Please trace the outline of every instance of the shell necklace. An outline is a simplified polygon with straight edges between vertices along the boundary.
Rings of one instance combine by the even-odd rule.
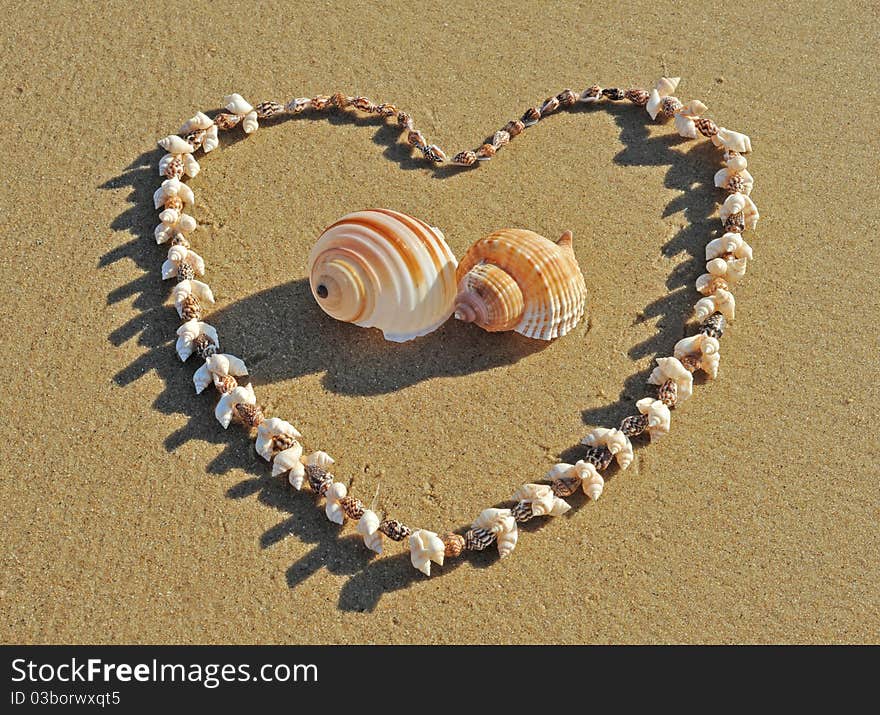
[[[249,372],[241,358],[219,352],[218,331],[202,320],[205,306],[214,302],[210,287],[195,277],[204,273],[204,260],[191,249],[187,236],[196,228],[196,220],[184,210],[194,205],[193,192],[182,179],[196,176],[200,169],[195,152],[209,153],[219,146],[218,132],[240,127],[246,135],[256,131],[259,123],[284,113],[357,111],[396,121],[410,143],[431,165],[448,161],[440,147],[427,143],[409,115],[390,104],[376,104],[364,97],[341,94],[294,99],[285,105],[270,100],[253,107],[236,93],[224,98],[224,108],[212,118],[199,111],[178,132],[157,142],[167,153],[159,160],[158,173],[165,179],[153,195],[161,223],[155,229],[156,242],[172,244],[162,268],[162,279],[178,279],[171,295],[183,324],[177,330],[176,352],[184,362],[194,353],[204,361],[192,377],[198,394],[213,383],[220,396],[214,415],[225,429],[234,420],[250,432],[256,428],[256,452],[272,466],[272,476],[285,476],[296,491],[307,485],[323,503],[327,518],[340,525],[351,519],[367,548],[382,554],[385,538],[407,544],[413,566],[429,576],[432,564],[496,545],[501,558],[511,554],[518,540],[518,524],[539,517],[564,515],[571,507],[564,499],[580,489],[596,501],[604,489],[603,473],[614,461],[624,471],[634,459],[631,438],[645,434],[653,441],[670,431],[671,410],[691,396],[695,370],[715,379],[720,361],[719,342],[727,323],[734,319],[734,298],[729,288],[743,277],[753,251],[741,234],[756,227],[759,215],[750,195],[753,183],[744,154],[752,151],[749,136],[718,126],[704,115],[707,107],[697,99],[684,104],[673,95],[680,79],[662,77],[652,90],[588,87],[580,96],[568,89],[527,110],[520,119],[512,120],[481,147],[457,153],[451,164],[470,168],[488,160],[527,128],[578,101],[589,103],[626,101],[646,109],[651,119],[672,120],[679,135],[690,139],[707,138],[721,151],[722,167],[714,176],[715,186],[727,192],[718,212],[724,232],[706,244],[706,272],[696,280],[696,289],[702,296],[694,305],[695,331],[675,344],[672,356],[658,357],[647,382],[658,389],[635,403],[635,412],[615,427],[596,427],[582,441],[584,458],[574,464],[555,464],[540,483],[523,484],[512,497],[512,508],[489,508],[482,511],[469,529],[440,534],[376,514],[329,472],[335,460],[320,450],[304,456],[300,433],[287,420],[266,416],[258,405],[252,384],[238,383]],[[326,286],[312,286],[318,299],[326,298]],[[468,319],[466,306],[461,306],[462,318]]]

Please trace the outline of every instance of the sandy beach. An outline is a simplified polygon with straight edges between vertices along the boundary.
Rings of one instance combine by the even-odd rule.
[[[65,0],[39,7],[7,2],[1,64],[3,156],[0,358],[7,382],[0,434],[2,566],[0,640],[5,643],[867,643],[880,641],[880,443],[875,425],[880,398],[877,181],[879,76],[876,3],[723,3],[532,3],[510,12],[479,2],[414,3],[76,3]],[[311,497],[275,480],[240,427],[224,431],[213,417],[215,393],[192,391],[196,358],[182,366],[172,344],[178,320],[159,270],[167,251],[154,242],[157,140],[233,91],[255,102],[345,91],[407,109],[430,140],[452,151],[471,147],[550,94],[591,85],[650,87],[663,74],[682,76],[679,97],[703,99],[715,121],[750,135],[760,225],[748,236],[756,257],[736,291],[737,319],[724,337],[719,379],[699,382],[662,442],[638,448],[631,468],[613,474],[597,504],[578,497],[570,514],[523,530],[515,552],[502,562],[491,550],[420,575],[400,545],[372,559],[353,528],[331,525]],[[222,349],[245,359],[263,406],[297,425],[307,446],[335,456],[335,474],[361,497],[405,522],[438,530],[459,529],[564,458],[592,426],[612,426],[633,409],[655,357],[666,355],[684,334],[707,241],[718,233],[717,153],[623,103],[575,109],[547,119],[475,171],[427,169],[390,122],[341,114],[268,123],[249,138],[233,131],[190,183],[196,194],[194,248],[204,257],[217,302],[208,320],[220,331]],[[563,339],[545,344],[452,321],[435,333],[401,346],[322,314],[309,293],[306,258],[321,229],[352,210],[374,206],[398,209],[441,228],[456,256],[494,228],[522,226],[554,239],[571,228],[589,292],[587,320]]]

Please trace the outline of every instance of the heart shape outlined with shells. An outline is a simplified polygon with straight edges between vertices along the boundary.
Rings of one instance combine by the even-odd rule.
[[[512,508],[494,507],[484,510],[465,532],[440,534],[424,529],[413,529],[393,519],[379,518],[329,473],[334,461],[323,451],[304,456],[298,431],[289,422],[262,414],[251,385],[238,384],[248,369],[240,359],[219,352],[219,337],[211,325],[201,320],[204,306],[214,301],[211,289],[196,277],[204,271],[204,262],[190,247],[187,236],[196,226],[185,210],[195,202],[191,190],[181,179],[201,171],[193,155],[198,148],[208,153],[219,145],[218,130],[230,130],[240,125],[247,134],[256,130],[260,121],[283,113],[352,109],[394,119],[407,133],[408,142],[430,162],[442,162],[446,157],[436,145],[427,143],[408,115],[388,105],[376,105],[365,98],[340,95],[293,100],[285,106],[269,101],[253,107],[237,94],[225,98],[225,110],[212,119],[200,112],[187,122],[178,135],[170,135],[159,143],[169,154],[160,161],[160,173],[167,177],[154,195],[155,207],[163,209],[155,235],[158,243],[172,242],[162,276],[179,278],[172,297],[184,323],[178,330],[177,353],[184,361],[195,353],[206,360],[193,377],[198,392],[213,384],[221,395],[214,414],[225,428],[233,419],[256,431],[256,447],[260,456],[273,464],[273,476],[284,475],[295,489],[308,485],[323,501],[328,519],[341,525],[347,518],[357,522],[357,530],[370,550],[381,552],[385,538],[408,543],[412,564],[428,576],[433,564],[496,544],[501,557],[507,556],[517,543],[520,525],[537,517],[561,515],[571,508],[565,500],[580,488],[593,501],[601,495],[604,471],[614,462],[623,470],[633,461],[632,438],[644,434],[654,440],[669,431],[672,409],[691,394],[695,370],[716,377],[719,360],[719,341],[726,322],[734,318],[734,302],[730,287],[743,276],[752,250],[742,238],[743,229],[756,226],[759,214],[750,197],[753,181],[746,169],[745,154],[752,150],[748,136],[718,126],[702,116],[706,106],[697,101],[683,104],[672,96],[678,80],[663,77],[652,91],[588,88],[579,97],[584,103],[627,101],[647,108],[650,115],[672,119],[677,132],[685,138],[707,137],[723,151],[723,168],[715,175],[715,184],[729,193],[719,210],[725,233],[706,245],[707,270],[697,281],[697,290],[703,294],[694,307],[699,323],[696,333],[677,342],[672,356],[659,358],[648,382],[658,386],[657,395],[636,401],[637,414],[626,416],[617,427],[593,429],[583,441],[584,456],[574,464],[560,463],[551,469],[543,483],[526,483],[514,495]],[[526,128],[563,108],[573,106],[578,97],[568,89],[512,121],[478,149],[457,154],[453,161],[464,168],[488,160]]]

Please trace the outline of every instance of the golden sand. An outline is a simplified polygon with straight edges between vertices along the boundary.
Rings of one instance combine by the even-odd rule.
[[[7,6],[0,74],[4,101],[0,358],[7,382],[0,431],[2,450],[2,642],[499,643],[877,641],[880,631],[878,437],[877,135],[878,33],[851,34],[846,27],[877,27],[875,3],[803,3],[800,8],[684,3],[520,4],[513,13],[479,2],[390,7],[385,3],[92,3]],[[673,432],[609,481],[602,499],[523,535],[513,555],[501,563],[488,552],[421,576],[401,549],[372,560],[349,525],[341,534],[310,498],[275,482],[240,430],[223,431],[212,416],[213,394],[193,395],[191,363],[182,368],[170,344],[177,321],[158,273],[164,251],[153,243],[156,140],[233,90],[254,101],[346,90],[407,108],[428,138],[451,152],[470,147],[548,94],[593,84],[648,86],[663,73],[683,76],[679,96],[706,100],[713,119],[752,136],[755,197],[764,217],[750,239],[757,256],[737,294],[738,321],[725,337],[720,375],[673,415]],[[210,154],[192,185],[198,201],[194,248],[204,256],[218,303],[212,317],[224,349],[246,359],[263,405],[298,425],[309,447],[329,451],[355,492],[407,523],[439,530],[461,526],[566,455],[591,425],[614,425],[643,394],[646,371],[682,334],[719,194],[710,186],[718,155],[647,121],[645,112],[623,105],[561,113],[518,138],[486,167],[455,174],[427,170],[390,125],[342,116],[285,121]],[[370,205],[400,209],[442,228],[458,256],[479,236],[502,226],[528,227],[552,238],[571,228],[590,292],[589,323],[548,346],[455,323],[411,344],[388,345],[379,334],[327,319],[310,298],[305,272],[307,252],[322,228],[347,212]]]

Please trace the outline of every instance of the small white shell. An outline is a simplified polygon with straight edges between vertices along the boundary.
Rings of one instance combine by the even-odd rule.
[[[683,105],[681,109],[678,110],[678,113],[691,117],[698,117],[704,114],[709,109],[701,100],[693,99]]]
[[[176,233],[180,233],[186,235],[192,232],[197,226],[196,220],[192,216],[180,212],[175,209],[165,209],[158,215],[161,222],[154,230],[154,236],[157,244],[162,244],[173,238]]]
[[[208,153],[219,146],[218,128],[216,125],[212,124],[208,129],[202,141],[202,149],[204,153]]]
[[[215,409],[215,416],[224,429],[228,428],[233,416],[233,412],[237,404],[241,404],[256,405],[256,398],[252,384],[244,386],[238,386],[231,391],[222,395]]]
[[[709,295],[712,290],[712,284],[713,274],[706,273],[699,276],[695,282],[695,287],[697,291],[703,295]]]
[[[714,183],[717,188],[727,188],[731,178],[736,177],[742,178],[744,193],[749,196],[753,188],[754,184],[754,178],[746,169],[738,170],[731,169],[729,165],[728,167],[719,170],[714,176]]]
[[[170,248],[167,259],[163,264],[161,270],[163,280],[178,276],[179,266],[184,263],[190,265],[197,274],[203,275],[205,271],[205,266],[204,261],[200,255],[182,245],[175,245]]]
[[[596,447],[605,446],[614,456],[621,469],[625,470],[632,463],[634,456],[632,445],[628,437],[621,431],[615,428],[605,428],[599,427],[592,430],[581,442],[587,446]]]
[[[707,262],[706,267],[707,273],[700,276],[696,282],[696,289],[704,295],[709,295],[713,290],[713,278],[722,278],[730,284],[735,284],[745,275],[749,259],[745,254],[751,255],[751,249],[745,244],[747,251],[742,251],[743,255],[737,258],[735,252],[724,252],[726,258],[718,257],[713,258]]]
[[[179,155],[192,153],[195,149],[194,147],[179,136],[175,135],[170,135],[161,139],[157,142],[159,146],[172,155]]]
[[[176,344],[176,350],[181,360],[185,362],[189,358],[193,351],[193,341],[204,333],[215,345],[219,350],[219,338],[216,329],[208,324],[194,319],[184,323],[178,328],[177,333],[178,338]]]
[[[673,93],[677,87],[680,81],[680,77],[662,77],[650,92],[648,101],[645,108],[653,120],[657,118],[663,99]]]
[[[379,530],[380,520],[377,514],[371,510],[366,509],[357,524],[356,530],[363,538],[366,547],[380,555],[383,551],[383,535]]]
[[[213,377],[209,369],[204,364],[196,370],[193,376],[193,380],[196,393],[201,394],[213,381]]]
[[[577,461],[574,465],[567,463],[557,463],[550,469],[544,479],[552,481],[563,478],[573,478],[582,479],[589,475],[590,471],[596,469],[591,463],[583,461]]]
[[[592,501],[597,501],[603,492],[605,483],[604,479],[591,463],[592,471],[582,480],[581,485],[583,490]]]
[[[496,535],[497,546],[500,558],[504,558],[512,552],[516,545],[518,537],[518,531],[516,521],[512,514],[510,509],[489,508],[484,510],[474,522],[472,528],[484,529]]]
[[[671,379],[677,386],[676,396],[677,404],[685,401],[692,395],[693,375],[685,368],[677,357],[661,357],[656,359],[657,364],[648,379],[648,384],[661,385]]]
[[[753,256],[751,247],[743,238],[741,234],[733,232],[729,232],[709,242],[706,247],[706,260],[709,261],[727,254],[733,254],[738,260],[743,258],[751,260]]]
[[[659,93],[661,97],[665,97],[674,93],[679,85],[681,78],[679,77],[661,77],[655,85],[655,90]]]
[[[252,133],[258,129],[258,116],[256,111],[252,111],[244,115],[241,125],[246,135]]]
[[[728,262],[722,258],[715,258],[706,262],[706,269],[709,274],[713,276],[725,277],[728,273]]]
[[[730,216],[742,212],[745,222],[746,229],[755,229],[759,216],[757,207],[750,197],[741,193],[734,193],[729,195],[722,205],[719,212],[721,220],[724,221]]]
[[[181,127],[178,134],[187,134],[194,131],[201,130],[206,130],[213,126],[213,121],[207,115],[200,111],[198,111],[195,115],[186,121]]]
[[[713,294],[703,297],[695,304],[694,309],[695,318],[699,321],[704,320],[716,312],[720,312],[728,322],[732,322],[735,317],[735,300],[732,293],[719,287]]]
[[[333,482],[327,489],[325,496],[326,501],[325,506],[325,512],[329,520],[334,523],[342,525],[345,520],[345,513],[343,508],[340,503],[340,500],[347,496],[347,487],[343,484],[339,482]]]
[[[676,343],[673,352],[675,357],[679,359],[689,355],[700,359],[701,369],[714,380],[717,376],[720,359],[720,344],[717,339],[702,333],[696,335],[684,338]]]
[[[179,221],[182,216],[186,215],[174,208],[168,208],[162,210],[159,215],[159,219],[163,224],[174,225]]]
[[[240,94],[235,93],[224,96],[223,101],[226,111],[241,116],[246,115],[253,111],[253,108]]]
[[[193,377],[196,393],[199,394],[218,377],[233,376],[243,376],[248,374],[245,364],[242,360],[232,355],[217,353],[208,357],[203,365],[194,373]],[[257,451],[259,451],[259,437]]]
[[[727,129],[723,127],[719,127],[717,134],[711,137],[711,140],[715,146],[723,146],[726,150],[742,153],[748,153],[752,151],[751,146],[750,139],[747,135]]]
[[[655,120],[659,113],[662,101],[662,98],[656,90],[651,90],[648,101],[646,105],[646,109],[652,120]]]
[[[729,157],[725,162],[726,166],[730,171],[737,172],[742,172],[746,170],[748,165],[748,162],[746,157],[740,154],[736,154]]]
[[[315,451],[308,455],[308,456],[305,460],[305,464],[312,466],[316,466],[328,471],[335,461],[328,453],[321,451]]]
[[[691,139],[696,139],[698,135],[698,132],[693,118],[677,112],[674,117],[674,127],[680,136]]]
[[[529,503],[535,516],[558,516],[564,514],[570,510],[571,506],[562,499],[556,496],[549,485],[528,483],[521,486],[511,498],[515,501],[521,501]]]
[[[172,299],[179,315],[182,319],[183,306],[184,300],[191,295],[198,299],[202,303],[212,304],[215,302],[213,294],[208,284],[194,279],[189,279],[177,283],[172,290]]]
[[[432,562],[443,565],[445,552],[445,544],[436,533],[422,529],[412,532],[408,542],[413,566],[429,577]]]
[[[698,134],[694,120],[704,113],[707,109],[706,105],[699,100],[691,100],[683,106],[675,113],[674,120],[674,125],[677,132],[683,137],[693,139],[697,138]]]
[[[182,248],[185,252],[181,261],[174,261],[179,264],[184,262],[192,266],[194,270],[197,274],[202,275],[205,273],[205,265],[204,260],[197,252],[179,245],[172,248]],[[180,252],[174,255],[179,256]]]
[[[301,490],[304,481],[305,469],[301,461],[302,453],[302,447],[299,442],[295,442],[291,447],[275,454],[272,464],[272,476],[275,477],[289,471],[288,479],[289,483],[297,490]]]
[[[194,195],[192,191],[188,186],[177,179],[166,179],[154,193],[153,197],[155,209],[159,209],[163,205],[168,198],[179,197],[186,205],[190,207],[194,205]]]
[[[169,258],[168,260],[164,261],[162,265],[161,270],[163,281],[177,276],[179,264]]]
[[[648,417],[648,422],[646,430],[649,434],[652,441],[667,434],[670,430],[671,414],[668,406],[661,401],[650,397],[637,400],[636,406],[640,413]]]
[[[737,282],[745,275],[748,264],[748,259],[744,257],[740,258],[716,258],[707,263],[707,271],[714,275],[723,275],[729,283],[733,284]]]
[[[271,461],[275,453],[273,446],[273,437],[285,436],[295,440],[301,439],[301,435],[291,423],[276,417],[272,417],[265,420],[258,426],[257,436],[255,446],[257,452],[265,461]],[[241,362],[242,367],[245,364]]]
[[[231,354],[222,354],[216,353],[208,358],[205,364],[213,376],[215,385],[219,383],[221,378],[228,376],[240,377],[248,375],[248,370],[243,360]]]
[[[186,175],[192,178],[198,175],[200,170],[200,166],[198,162],[192,154],[185,154],[182,158],[184,166],[184,171]]]

